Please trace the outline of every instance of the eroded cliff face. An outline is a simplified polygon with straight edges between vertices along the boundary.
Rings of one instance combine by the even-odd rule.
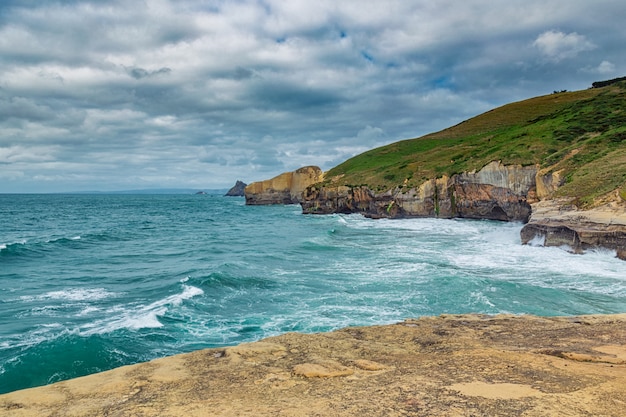
[[[591,210],[580,210],[568,200],[555,199],[554,194],[564,181],[561,171],[555,171],[550,168],[540,169],[536,166],[504,165],[495,160],[477,172],[468,172],[429,180],[414,188],[399,187],[382,193],[377,193],[365,186],[357,187],[322,185],[323,173],[318,167],[305,167],[293,172],[284,173],[272,179],[251,184],[245,189],[246,203],[251,205],[272,204],[293,204],[300,203],[304,214],[359,213],[372,218],[394,218],[427,217],[484,219],[506,221],[518,221],[526,223],[521,232],[522,244],[537,243],[546,246],[565,246],[573,252],[581,253],[588,249],[600,247],[615,250],[619,258],[626,259],[626,202],[621,199],[619,193],[615,193],[615,197]]]
[[[615,200],[588,210],[580,210],[567,199],[547,199],[533,204],[531,217],[528,223],[521,229],[521,239],[523,244],[536,244],[547,246],[565,247],[575,253],[582,253],[587,250],[599,247],[616,251],[617,257],[626,260],[626,204],[616,192]]]
[[[244,193],[247,205],[293,204],[301,203],[302,197],[302,193],[308,186],[323,181],[323,172],[318,166],[307,166],[292,172],[283,173],[271,179],[252,183],[245,188]]]
[[[406,190],[399,188],[378,194],[366,187],[349,187],[343,186],[333,187],[313,185],[305,190],[301,204],[305,214],[359,213],[372,218],[434,217],[451,218],[455,217],[512,221],[527,221],[531,213],[530,201],[535,198],[537,167],[505,166],[498,162],[492,162],[477,172],[462,173],[451,177],[445,176],[422,183],[420,187]]]

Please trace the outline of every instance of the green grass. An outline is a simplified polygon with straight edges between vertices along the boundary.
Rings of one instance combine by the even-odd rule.
[[[366,185],[378,192],[401,186],[405,189],[417,186],[428,179],[480,169],[491,161],[498,160],[505,164],[536,165],[554,170],[562,170],[568,182],[558,191],[560,196],[574,197],[583,205],[592,205],[595,199],[620,188],[626,183],[626,81],[605,87],[571,92],[557,93],[509,104],[485,113],[444,130],[418,138],[401,141],[365,152],[346,161],[327,172],[326,182],[335,185]]]

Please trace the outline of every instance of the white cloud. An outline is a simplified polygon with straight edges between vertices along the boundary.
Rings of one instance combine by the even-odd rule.
[[[605,60],[600,63],[596,69],[596,71],[600,74],[611,74],[615,72],[616,68],[614,64],[610,62]]]
[[[586,39],[586,37],[575,32],[567,34],[560,31],[550,30],[539,35],[533,43],[534,46],[539,49],[541,53],[549,59],[556,61],[576,57],[579,53],[595,49],[596,45]]]
[[[496,4],[487,0],[450,1],[414,0],[281,1],[159,0],[128,2],[117,0],[49,2],[0,2],[0,156],[3,172],[12,172],[11,181],[0,181],[0,190],[49,191],[52,184],[38,185],[36,178],[54,178],[57,190],[162,187],[184,187],[206,181],[207,188],[228,187],[237,179],[252,182],[302,165],[319,164],[325,170],[370,147],[437,131],[501,104],[561,89],[584,89],[591,84],[590,74],[620,76],[614,72],[626,65],[623,7],[610,0],[513,0]],[[536,61],[538,51],[545,59]]]

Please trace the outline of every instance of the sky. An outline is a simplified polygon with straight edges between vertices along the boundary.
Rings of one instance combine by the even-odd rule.
[[[621,0],[315,0],[110,0],[86,1],[2,0],[0,7],[0,193],[26,193],[165,188],[217,189],[231,187],[237,179],[249,183],[312,164],[327,170],[360,152],[393,142],[437,131],[507,103],[558,91],[587,89],[592,82],[626,76],[626,4]]]

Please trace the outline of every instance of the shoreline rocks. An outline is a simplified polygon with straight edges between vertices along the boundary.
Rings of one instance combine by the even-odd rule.
[[[359,417],[419,415],[438,416],[499,415],[531,417],[601,415],[618,417],[626,414],[626,314],[570,317],[455,315],[410,319],[396,324],[347,328],[328,333],[312,334],[290,333],[232,347],[209,349],[169,357],[41,387],[0,395],[0,414],[18,417],[87,416],[268,416],[281,415],[295,417],[315,416]]]
[[[616,256],[626,261],[626,209],[623,202],[615,201],[611,203],[588,210],[579,210],[565,199],[556,199],[554,200],[546,200],[533,204],[531,217],[528,223],[521,230],[521,238],[523,245],[538,239],[543,246],[565,246],[575,253],[583,253],[587,250],[597,248],[603,248],[616,251]]]
[[[247,184],[239,180],[237,180],[235,184],[232,188],[228,190],[225,196],[230,196],[237,197],[244,196],[244,191]]]
[[[378,194],[366,186],[352,186],[323,184],[324,174],[319,167],[305,167],[293,172],[287,172],[269,180],[252,183],[245,188],[246,204],[251,205],[286,204],[301,204],[303,214],[358,213],[371,218],[408,218],[423,217],[480,219],[504,221],[516,221],[526,223],[521,232],[522,244],[540,240],[544,246],[569,246],[574,253],[581,253],[592,248],[603,248],[614,250],[619,258],[626,260],[626,202],[622,201],[617,192],[609,204],[584,211],[573,206],[569,200],[555,199],[553,195],[563,183],[561,172],[548,169],[540,169],[536,166],[504,165],[494,160],[477,172],[466,172],[425,181],[418,187],[406,189],[401,186]]]
[[[419,187],[408,189],[398,188],[382,193],[376,193],[365,186],[351,187],[345,186],[313,185],[304,191],[302,204],[303,214],[360,213],[371,218],[398,218],[421,217],[460,218],[485,219],[507,221],[527,221],[531,212],[530,199],[534,198],[537,169],[535,166],[506,166],[495,160],[477,172],[468,172],[451,176],[444,176],[424,182]]]

